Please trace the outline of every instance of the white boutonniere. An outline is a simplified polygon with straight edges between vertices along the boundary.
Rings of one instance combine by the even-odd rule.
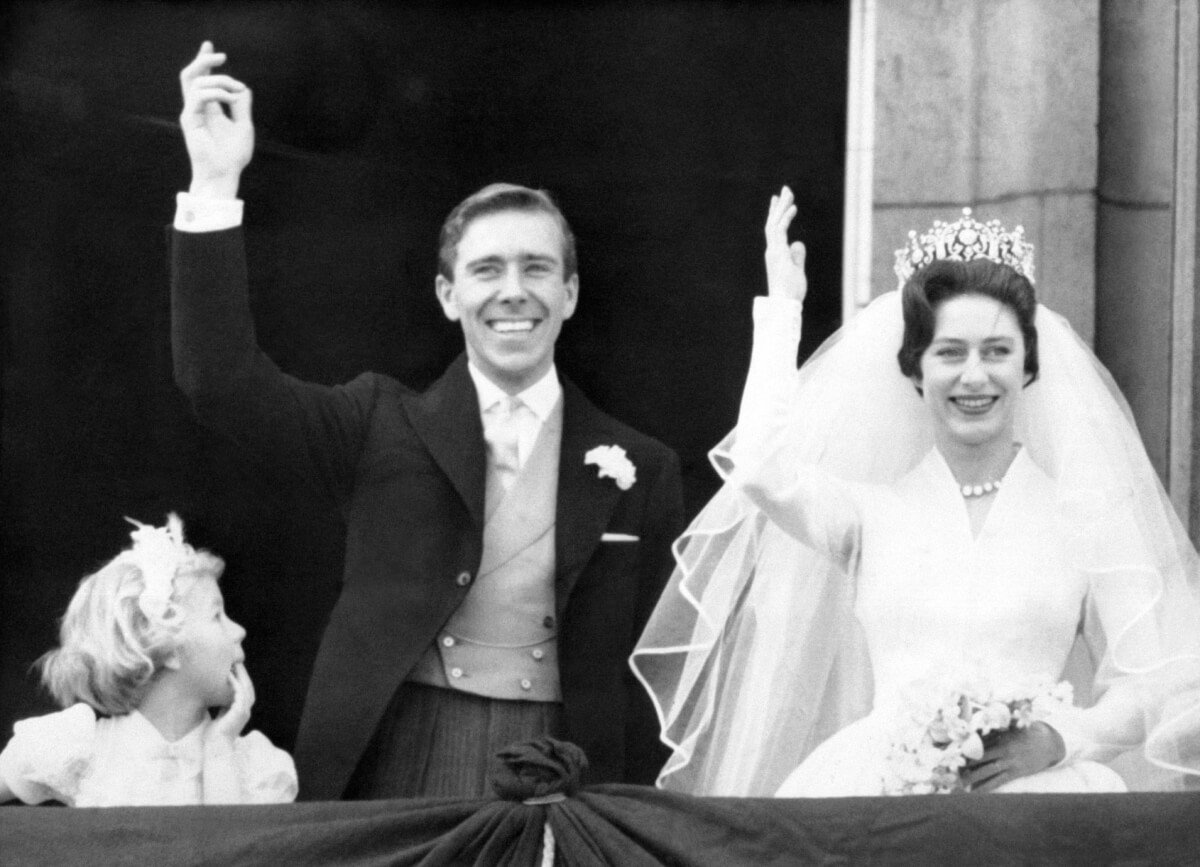
[[[597,465],[599,478],[612,478],[622,491],[630,489],[636,481],[636,469],[634,465],[629,459],[624,449],[616,445],[596,446],[585,454],[585,465]]]

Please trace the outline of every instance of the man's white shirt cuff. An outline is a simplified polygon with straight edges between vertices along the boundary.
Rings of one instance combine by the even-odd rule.
[[[173,227],[180,232],[212,232],[231,228],[241,225],[243,218],[244,201],[237,199],[216,199],[196,197],[187,192],[178,192],[177,197],[177,208]]]

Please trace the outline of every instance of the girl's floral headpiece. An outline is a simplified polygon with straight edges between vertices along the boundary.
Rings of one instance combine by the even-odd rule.
[[[171,606],[174,579],[179,566],[194,555],[194,549],[185,543],[181,519],[174,513],[169,513],[165,527],[157,527],[144,524],[128,517],[125,519],[137,528],[130,534],[134,544],[126,555],[139,569],[143,576],[144,586],[138,598],[139,607],[149,620],[161,622],[171,620],[175,615],[175,611]]]

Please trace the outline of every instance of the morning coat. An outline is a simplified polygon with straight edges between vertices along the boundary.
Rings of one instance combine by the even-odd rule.
[[[478,401],[463,355],[427,390],[419,394],[388,376],[369,372],[335,387],[303,382],[284,373],[258,349],[248,299],[248,281],[242,228],[202,233],[172,232],[172,335],[175,377],[201,422],[225,434],[276,471],[298,476],[334,502],[347,529],[343,585],[318,650],[294,750],[302,799],[335,799],[341,797],[393,693],[467,593],[481,559],[486,458]],[[563,380],[563,425],[557,498],[555,590],[565,737],[585,749],[590,765],[585,782],[652,783],[664,757],[653,710],[626,662],[672,568],[671,544],[684,527],[679,461],[673,450],[602,413],[571,382]],[[637,482],[624,491],[584,462],[585,453],[600,445],[621,445],[636,468]],[[604,533],[635,537],[638,541],[601,541]]]

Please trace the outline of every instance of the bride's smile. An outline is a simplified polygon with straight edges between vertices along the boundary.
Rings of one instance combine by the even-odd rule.
[[[1000,445],[1007,450],[1013,439],[1013,418],[1015,403],[1025,384],[1025,347],[1021,329],[1011,309],[991,297],[968,293],[949,299],[938,305],[933,339],[921,358],[921,378],[919,384],[934,421],[939,441],[960,446]]]
[[[968,395],[962,396],[951,397],[950,401],[968,415],[977,415],[987,412],[999,399],[998,395],[981,396],[975,396]]]

